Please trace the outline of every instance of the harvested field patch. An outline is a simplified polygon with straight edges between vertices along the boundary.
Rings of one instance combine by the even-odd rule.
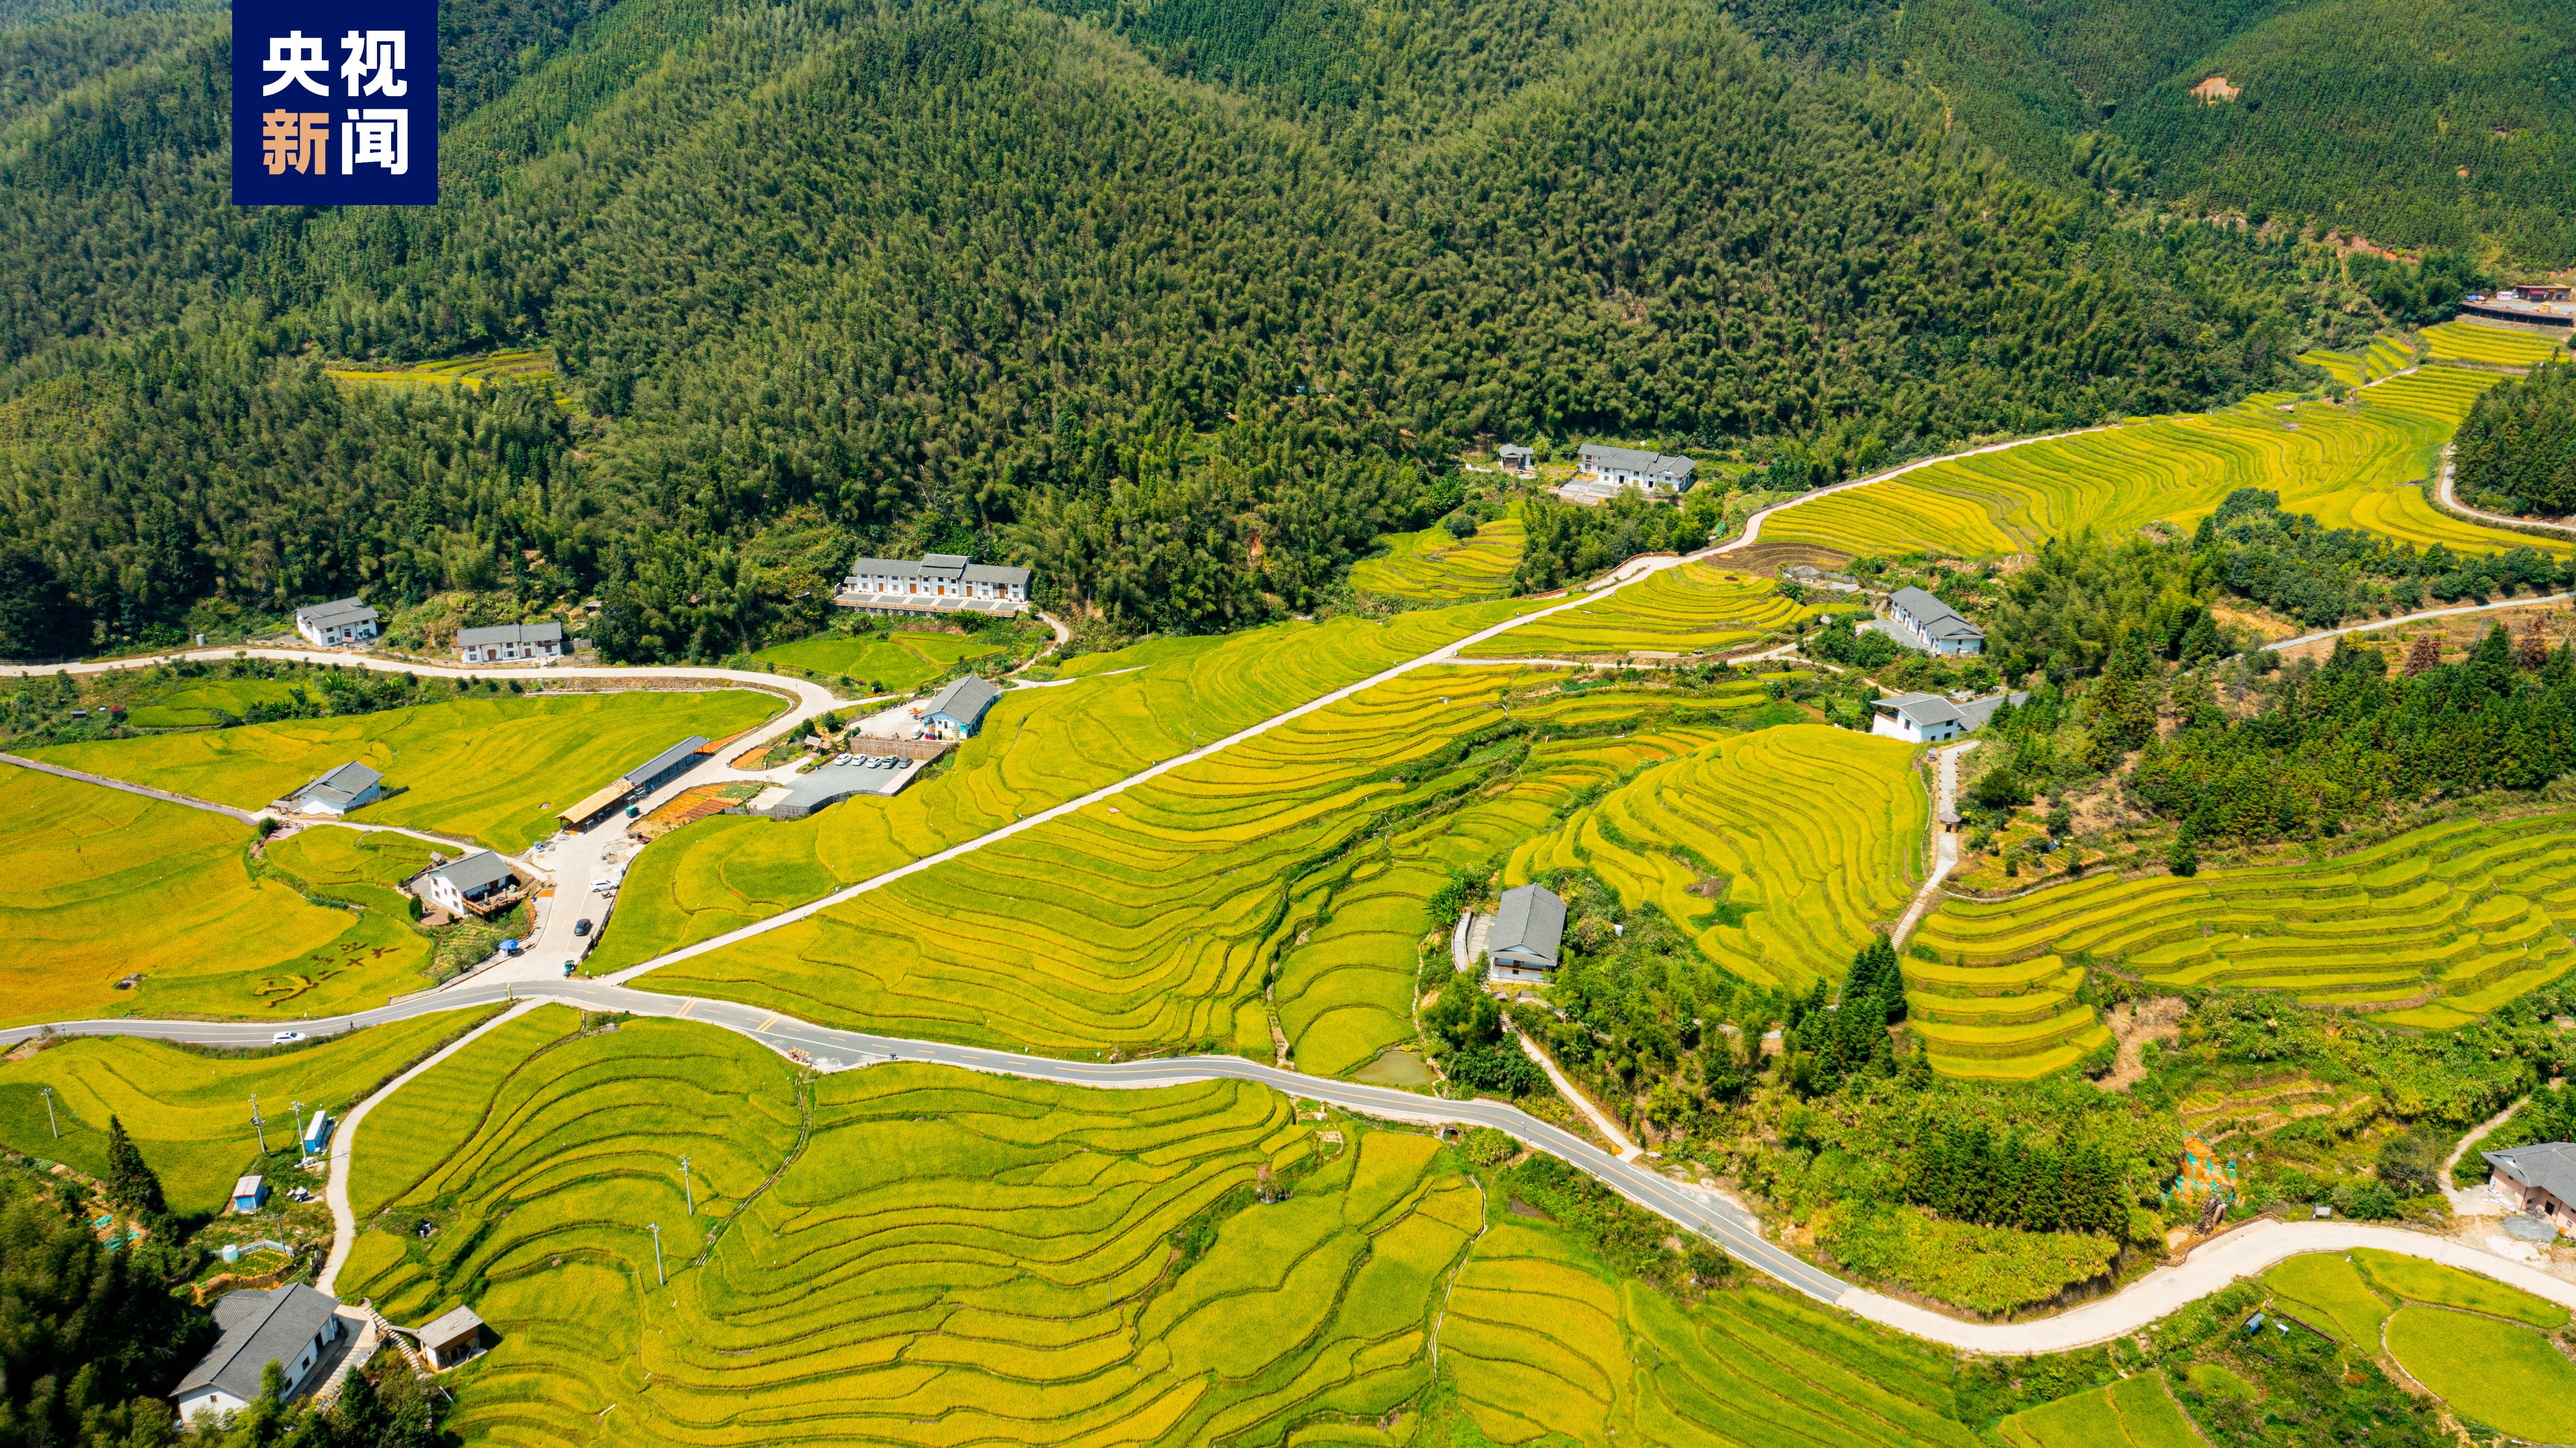
[[[527,698],[475,698],[361,715],[49,747],[34,752],[50,762],[246,809],[258,809],[343,762],[360,761],[383,772],[388,797],[353,814],[354,819],[467,836],[505,852],[518,852],[558,828],[553,811],[588,795],[663,749],[692,734],[721,739],[779,713],[781,698],[754,690],[724,689],[703,692],[644,691]]]

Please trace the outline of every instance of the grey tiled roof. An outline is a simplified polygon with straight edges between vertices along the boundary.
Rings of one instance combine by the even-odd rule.
[[[475,891],[515,878],[515,869],[509,860],[489,850],[483,849],[427,873],[449,881],[461,894],[472,895]]]
[[[354,596],[298,609],[295,616],[298,623],[325,629],[353,623],[378,621],[378,612]]]
[[[1919,632],[1930,638],[1982,637],[1982,631],[1933,594],[1918,587],[1909,586],[1896,590],[1891,596],[1891,604],[1905,612]]]
[[[973,724],[1001,693],[997,686],[980,676],[970,674],[953,681],[939,692],[924,709],[925,716],[944,715],[964,725]]]
[[[687,756],[698,753],[710,742],[703,736],[694,735],[668,748],[628,773],[627,779],[637,783],[657,777]]]
[[[217,1344],[180,1381],[172,1396],[182,1396],[209,1386],[245,1402],[258,1396],[263,1368],[272,1360],[288,1366],[323,1328],[338,1306],[336,1300],[300,1283],[273,1289],[236,1291],[218,1300],[213,1313],[221,1336]]]
[[[1540,957],[1549,967],[1557,964],[1565,917],[1565,906],[1557,894],[1533,883],[1503,892],[1487,943],[1488,957],[1516,948]]]
[[[2518,1182],[2547,1192],[2571,1206],[2576,1206],[2576,1143],[2544,1143],[2481,1154],[2491,1167]]]
[[[1675,480],[1689,477],[1695,470],[1695,462],[1687,457],[1669,455],[1643,450],[1588,444],[1579,449],[1579,460],[1585,468],[1595,470],[1607,468]]]
[[[529,623],[462,629],[458,632],[456,642],[460,647],[502,645],[516,643],[560,642],[563,636],[562,625],[558,622]]]

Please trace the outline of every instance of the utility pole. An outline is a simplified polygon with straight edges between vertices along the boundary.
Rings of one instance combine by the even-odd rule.
[[[262,1154],[266,1154],[268,1150],[265,1144],[264,1123],[259,1111],[256,1095],[250,1096],[251,1116],[259,1138]]]
[[[303,1144],[307,1139],[301,1112],[301,1100],[290,1100],[297,1120],[298,1132],[297,1138],[300,1157],[304,1152]]]
[[[690,1179],[690,1158],[686,1154],[679,1160],[683,1170],[684,1190],[687,1194],[689,1215],[694,1216],[694,1202],[693,1185]]]
[[[653,1236],[657,1270],[657,1281],[667,1285],[667,1277],[664,1270],[658,1223],[647,1224]]]
[[[40,1087],[40,1091],[44,1098],[48,1112],[49,1126],[55,1139],[59,1140],[60,1136],[58,1122],[55,1116],[50,1086]]]

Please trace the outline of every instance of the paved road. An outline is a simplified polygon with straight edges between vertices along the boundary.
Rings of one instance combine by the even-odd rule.
[[[463,1007],[554,1001],[580,1009],[689,1020],[737,1032],[778,1052],[801,1051],[821,1070],[836,1071],[901,1060],[1095,1088],[1146,1088],[1220,1079],[1243,1080],[1376,1117],[1417,1123],[1490,1126],[1579,1167],[1637,1204],[1719,1244],[1737,1259],[1811,1298],[1926,1339],[1967,1351],[2008,1354],[2061,1351],[2126,1335],[2238,1279],[2297,1253],[2372,1246],[2447,1263],[2576,1307],[2576,1286],[2524,1265],[2429,1234],[2344,1222],[2255,1223],[2200,1248],[2181,1267],[2162,1267],[2120,1292],[2062,1314],[2018,1323],[1969,1323],[1853,1286],[1765,1240],[1754,1217],[1716,1195],[1673,1180],[1639,1162],[1622,1161],[1575,1135],[1499,1101],[1443,1101],[1392,1088],[1318,1077],[1230,1056],[1197,1056],[1109,1063],[1065,1061],[990,1049],[824,1028],[754,1006],[650,992],[595,981],[565,980],[534,988],[487,983],[349,1017],[359,1026]],[[233,1046],[266,1044],[272,1027],[239,1023],[109,1020],[59,1023],[52,1029],[70,1035],[123,1034]],[[363,1117],[355,1111],[334,1140],[333,1182],[345,1183],[344,1156]],[[19,1027],[0,1033],[0,1045],[15,1045],[43,1028]],[[334,1265],[346,1254],[335,1242]]]
[[[2465,605],[2421,611],[2400,616],[2309,633],[2297,637],[2263,645],[2261,651],[2276,651],[2349,634],[2379,631],[2419,621],[2516,608],[2531,607],[2576,600],[2576,593],[2561,593],[2540,597],[2514,599],[2484,604]]]
[[[2468,506],[2458,500],[2455,490],[2455,466],[2453,458],[2453,445],[2445,443],[2437,489],[2437,498],[2442,508],[2468,518],[2517,530],[2539,529],[2576,536],[2576,526],[2497,514]]]
[[[91,784],[186,807],[224,815],[255,828],[260,815],[230,806],[69,768],[9,753],[0,753],[1,762],[75,781]]]

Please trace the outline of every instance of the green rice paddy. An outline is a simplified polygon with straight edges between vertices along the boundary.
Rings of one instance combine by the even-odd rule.
[[[296,1140],[295,1102],[302,1102],[307,1121],[317,1108],[337,1115],[474,1023],[476,1013],[452,1012],[381,1026],[299,1047],[222,1057],[200,1055],[180,1046],[135,1038],[78,1038],[50,1047],[25,1060],[0,1063],[0,1141],[16,1152],[69,1163],[92,1176],[104,1175],[110,1117],[119,1118],[163,1183],[167,1201],[177,1212],[212,1211],[222,1207],[236,1178],[261,1154],[260,1136],[251,1119],[251,1097],[257,1095],[271,1149],[290,1149]],[[50,1086],[60,1139],[55,1138],[40,1093]]]
[[[49,762],[247,809],[258,809],[337,765],[354,760],[380,770],[389,797],[352,814],[354,819],[472,837],[495,849],[515,853],[556,830],[555,813],[690,734],[719,738],[747,729],[779,712],[779,697],[755,690],[721,689],[703,692],[647,690],[523,698],[472,698],[368,714],[48,747],[34,752]]]
[[[2396,1311],[2385,1326],[2387,1351],[2413,1379],[2445,1399],[2461,1417],[2529,1443],[2576,1443],[2576,1366],[2547,1337],[2526,1327],[2469,1312],[2411,1304]]]
[[[173,680],[174,687],[140,700],[130,707],[127,722],[138,729],[157,729],[213,726],[246,716],[254,706],[284,707],[294,704],[303,691],[295,681],[252,679],[220,680]]]
[[[2432,359],[2462,361],[2521,368],[2568,355],[2565,334],[2553,335],[2509,327],[2486,325],[2469,321],[2453,321],[2426,328],[2422,334]]]
[[[1926,467],[1893,481],[1830,496],[1777,515],[1764,525],[1764,539],[1891,555],[1921,552],[1980,558],[2030,551],[2046,538],[2086,526],[2121,535],[2158,519],[2188,527],[2237,487],[2277,489],[2284,508],[2421,546],[2440,542],[2460,551],[2495,552],[2523,546],[2572,547],[2450,519],[2427,503],[2423,488],[2439,452],[2475,397],[2500,376],[2455,368],[2429,368],[2360,393],[2350,407],[2264,395],[2218,413],[2157,419]]]
[[[2313,1328],[2332,1335],[2369,1355],[2378,1353],[2382,1326],[2397,1304],[2374,1287],[2349,1253],[2327,1252],[2291,1257],[2264,1274],[2263,1284],[2272,1290],[2280,1310]]]
[[[752,658],[820,676],[844,676],[894,692],[908,692],[945,675],[960,662],[1005,653],[1004,645],[969,635],[897,629],[881,640],[871,635],[826,634],[762,650]]]
[[[1682,759],[1653,768],[1514,850],[1503,881],[1511,887],[1562,869],[1588,870],[1617,893],[1628,910],[1655,905],[1719,967],[1756,985],[1798,988],[1842,970],[1874,924],[1890,924],[1901,914],[1921,873],[1929,801],[1913,769],[1914,746],[1819,725],[1796,723],[1720,740]]]
[[[307,893],[363,904],[399,905],[275,873],[253,874],[251,829],[225,816],[31,771],[0,765],[0,939],[0,1018],[15,1022],[132,1014],[294,1016],[378,1004],[386,994],[427,983],[417,973],[431,949],[400,912],[335,908],[308,902]],[[279,844],[278,865],[341,878],[315,861],[356,832],[329,829]],[[139,986],[119,991],[116,982],[137,974]]]
[[[1116,653],[1081,656],[1064,670],[1082,683],[1008,691],[995,703],[979,735],[953,751],[937,772],[892,799],[850,799],[803,821],[775,822],[739,816],[702,820],[656,842],[638,857],[620,894],[617,918],[592,960],[595,971],[615,970],[771,914],[1096,789],[1507,617],[1524,605],[1487,603],[1401,614],[1382,621],[1343,616],[1319,623],[1289,622],[1230,635],[1158,640]]]
[[[1466,656],[1587,658],[1638,653],[1694,655],[1737,651],[1790,637],[1800,624],[1824,610],[1790,602],[1770,579],[1735,571],[1715,563],[1690,563],[1661,571],[1598,602],[1530,622],[1471,648]]]
[[[1997,1429],[2007,1448],[2207,1448],[2207,1441],[2171,1395],[2160,1371],[2151,1371],[2008,1416]]]
[[[2510,821],[2457,820],[2430,825],[2342,857],[2272,865],[2205,869],[2195,877],[2098,875],[2003,901],[1948,900],[1924,921],[1915,939],[1943,956],[1941,968],[1909,959],[1906,969],[1919,988],[2005,995],[2072,988],[2076,977],[2060,958],[2082,950],[2166,989],[2212,986],[2281,990],[2309,1002],[2379,1010],[2379,1021],[2429,1029],[2457,1027],[2564,973],[2576,954],[2567,932],[2576,919],[2576,813]]]
[[[1483,523],[1472,537],[1460,541],[1441,526],[1383,538],[1387,553],[1355,562],[1351,571],[1352,586],[1359,592],[1422,602],[1445,602],[1500,597],[1507,594],[1525,547],[1525,528],[1517,516],[1506,516]]]
[[[466,1051],[420,1079],[429,1104],[399,1119],[372,1115],[357,1144],[354,1179],[370,1222],[339,1284],[407,1324],[467,1302],[496,1330],[498,1346],[453,1377],[450,1427],[472,1442],[744,1443],[1277,1441],[1297,1424],[1366,1424],[1419,1395],[1429,1380],[1428,1335],[1442,1285],[1482,1221],[1477,1189],[1440,1165],[1430,1137],[1344,1128],[1350,1140],[1327,1147],[1266,1089],[1225,1081],[1152,1091],[1081,1091],[908,1064],[798,1081],[781,1060],[727,1032],[664,1021],[569,1037],[570,1017],[541,1011],[479,1042],[521,1035],[477,1069]],[[1294,1184],[1285,1202],[1249,1200],[1264,1167]],[[692,1216],[678,1167],[685,1154],[699,1198]],[[662,1284],[647,1224],[661,1227]]]
[[[835,1025],[1077,1056],[1193,1046],[1271,1056],[1270,1007],[1303,1069],[1327,1075],[1354,1070],[1414,1034],[1410,1013],[1418,943],[1435,925],[1421,903],[1459,866],[1505,850],[1583,786],[1708,743],[1728,713],[1760,702],[1759,683],[1684,699],[1607,691],[1513,697],[1557,681],[1495,668],[1420,670],[1037,828],[724,951],[688,959],[650,977],[655,988],[737,999]],[[1498,795],[1475,796],[1486,758],[1447,759],[1454,742],[1493,732],[1492,755],[1507,753],[1506,723],[1550,734],[1526,779]],[[1668,718],[1650,737],[1605,737],[1654,706]]]

